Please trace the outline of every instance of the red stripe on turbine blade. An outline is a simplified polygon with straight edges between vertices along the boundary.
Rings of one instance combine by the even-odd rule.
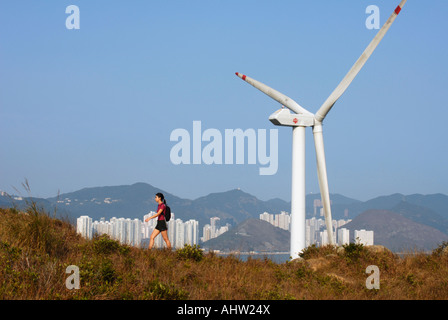
[[[398,5],[396,9],[395,8],[395,13],[398,15],[400,13],[401,9],[400,5],[399,7]]]
[[[242,78],[245,82],[246,79],[246,75],[243,75]]]

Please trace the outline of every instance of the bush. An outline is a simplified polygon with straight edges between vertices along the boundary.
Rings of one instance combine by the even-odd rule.
[[[115,269],[114,269],[111,261],[110,260],[106,260],[102,262],[99,270],[100,278],[103,281],[110,284],[114,282],[116,280],[117,276]]]
[[[102,235],[94,238],[94,244],[93,242],[94,251],[98,254],[109,254],[114,253],[119,251],[120,245],[118,241],[113,240],[107,235]]]
[[[179,249],[175,252],[177,253],[177,257],[183,260],[191,260],[196,261],[198,262],[202,260],[203,256],[203,251],[201,250],[199,245],[193,245],[193,246],[186,244],[183,249]]]
[[[437,248],[433,250],[432,254],[438,256],[442,255],[445,251],[446,253],[448,249],[448,243],[447,241],[443,241]]]
[[[317,255],[319,251],[319,248],[314,244],[312,244],[312,245],[305,248],[299,254],[300,257],[304,259],[308,259]]]
[[[300,257],[306,260],[307,259],[322,257],[324,257],[330,254],[334,254],[336,252],[336,248],[332,245],[326,245],[321,247],[317,247],[315,243],[303,249],[301,253],[299,253],[299,257]]]
[[[189,294],[185,290],[176,288],[176,286],[172,284],[165,284],[156,280],[149,283],[147,290],[144,295],[145,299],[168,300],[184,300],[188,298]]]
[[[359,259],[364,252],[365,252],[365,248],[363,244],[361,243],[348,243],[350,244],[343,245],[344,251],[344,256],[350,261]]]

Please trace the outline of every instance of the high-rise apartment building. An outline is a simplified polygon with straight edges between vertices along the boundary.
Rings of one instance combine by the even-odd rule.
[[[338,231],[337,236],[338,240],[337,242],[339,246],[340,246],[344,245],[349,244],[350,240],[349,234],[349,230],[345,228],[339,228]]]
[[[280,214],[270,214],[267,212],[265,212],[259,215],[259,219],[267,222],[277,227],[281,228],[285,230],[289,230],[290,226],[290,214],[282,210]]]
[[[210,224],[206,224],[203,228],[203,237],[200,239],[204,242],[208,241],[208,240],[212,239],[211,228]]]
[[[81,236],[87,239],[92,239],[93,234],[92,233],[92,220],[90,217],[86,216],[79,216],[81,217],[77,218],[77,233],[80,234],[81,234]]]
[[[358,243],[365,245],[373,245],[374,243],[374,232],[372,231],[368,231],[364,229],[360,229],[362,230],[355,230],[354,233],[354,240],[357,244]]]
[[[185,241],[186,243],[191,245],[195,245],[199,243],[199,228],[198,221],[192,219],[184,223],[185,229]]]

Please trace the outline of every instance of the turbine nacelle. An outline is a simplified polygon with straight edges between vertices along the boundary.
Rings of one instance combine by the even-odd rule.
[[[288,109],[281,108],[269,116],[269,120],[275,125],[282,126],[296,127],[299,126],[306,127],[310,127],[314,126],[314,114],[295,114],[291,113]]]

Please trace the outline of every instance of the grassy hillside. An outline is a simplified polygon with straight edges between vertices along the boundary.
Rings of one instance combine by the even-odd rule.
[[[13,209],[0,209],[0,299],[190,299],[201,300],[218,299],[222,300],[233,299],[381,299],[448,299],[448,256],[442,253],[447,244],[442,245],[430,255],[418,253],[401,258],[387,251],[377,252],[360,245],[348,245],[343,250],[330,247],[318,248],[310,247],[303,254],[303,261],[276,264],[267,259],[242,261],[235,257],[222,257],[203,252],[195,247],[187,247],[175,251],[157,250],[150,251],[121,245],[104,236],[87,241],[78,236],[71,225],[63,221],[52,218],[33,204],[24,213]],[[367,290],[366,285],[367,275],[365,271],[368,265],[377,265],[380,271],[380,289]],[[71,265],[78,265],[80,273],[80,288],[69,290],[65,284],[67,277],[66,268]]]

